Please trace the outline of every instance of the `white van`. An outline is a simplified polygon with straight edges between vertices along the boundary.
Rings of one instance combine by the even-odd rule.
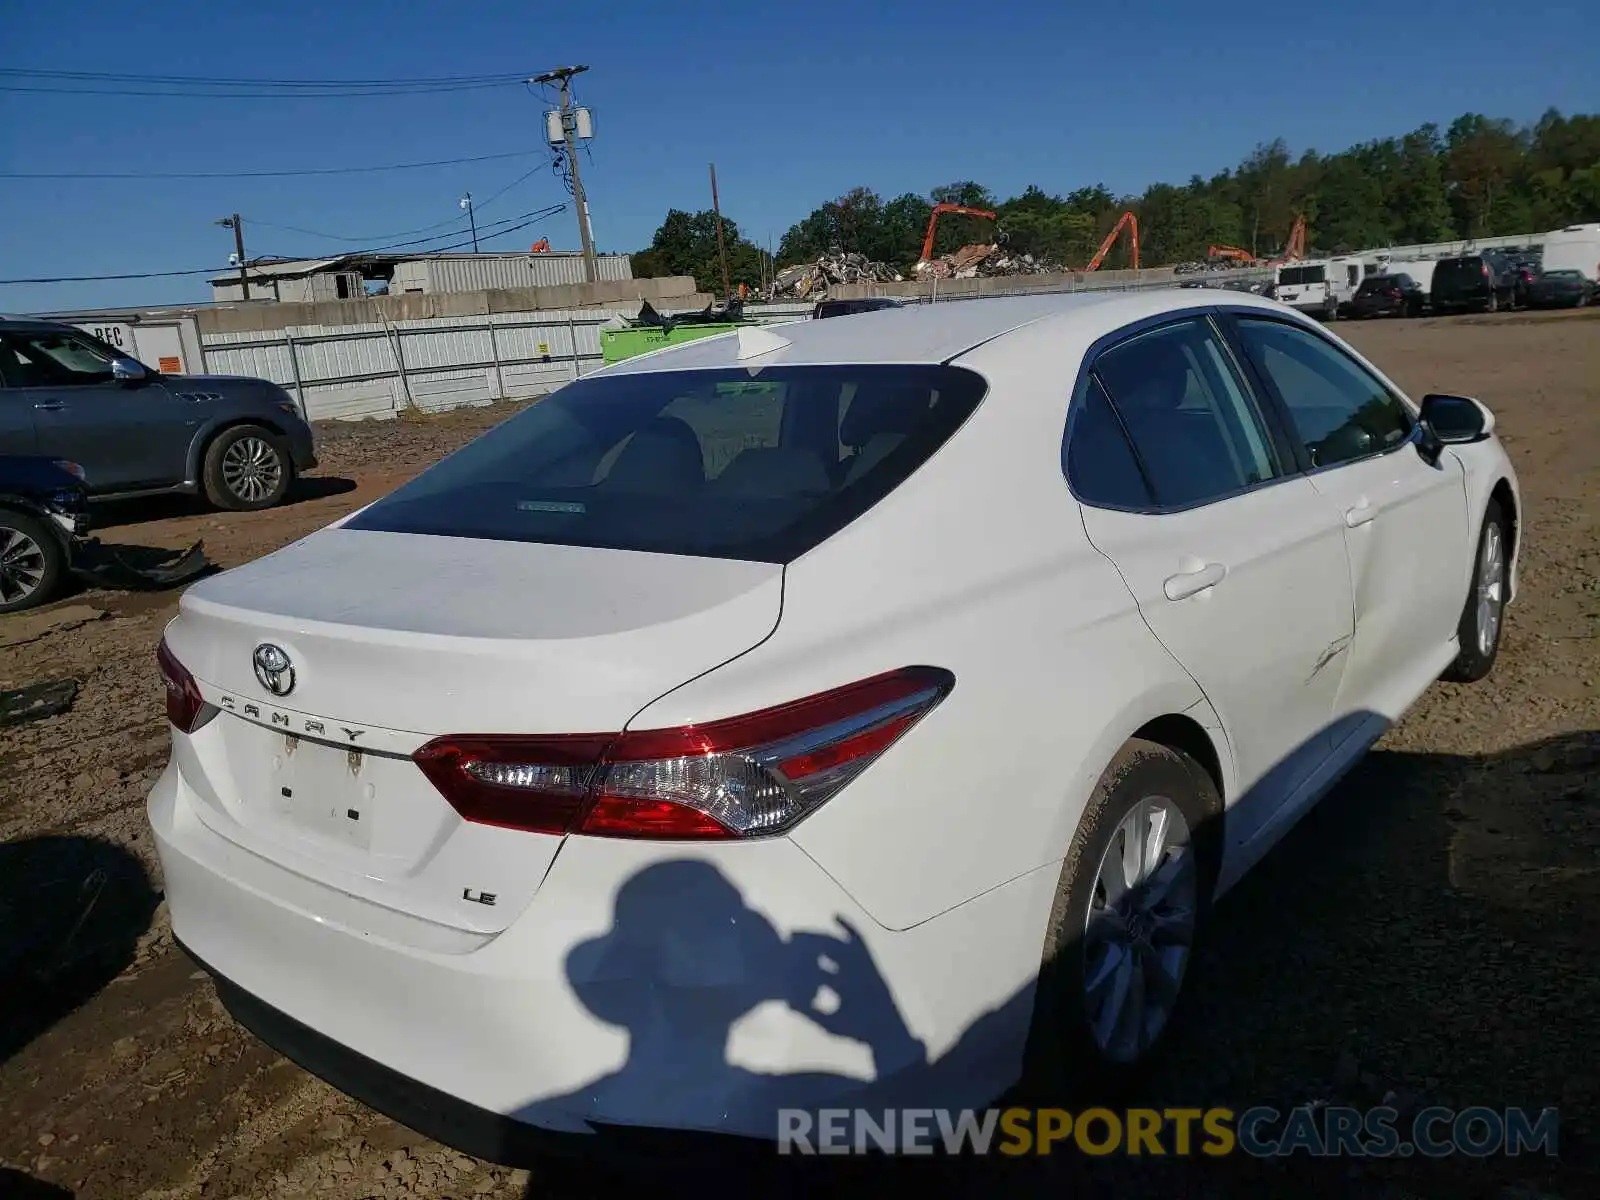
[[[1543,243],[1541,271],[1578,270],[1592,283],[1600,284],[1600,223],[1575,224],[1546,234]]]
[[[1275,276],[1275,295],[1278,300],[1299,310],[1329,320],[1336,319],[1341,309],[1349,305],[1363,278],[1364,266],[1360,257],[1342,257],[1286,264],[1277,268]]]

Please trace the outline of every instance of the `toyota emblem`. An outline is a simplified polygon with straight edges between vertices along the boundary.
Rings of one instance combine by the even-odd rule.
[[[293,690],[296,680],[295,670],[287,653],[279,646],[267,642],[257,646],[253,655],[254,672],[261,685],[274,696],[286,696]]]

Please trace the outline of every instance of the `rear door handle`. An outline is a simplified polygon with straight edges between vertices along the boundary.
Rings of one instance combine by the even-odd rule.
[[[1164,582],[1164,593],[1169,600],[1176,601],[1187,598],[1215,585],[1225,577],[1227,570],[1224,565],[1217,563],[1209,563],[1197,571],[1177,574],[1167,578]]]
[[[64,408],[63,402],[42,402],[37,403],[33,406],[36,410],[53,411],[58,411]]]
[[[1378,510],[1363,498],[1361,503],[1346,510],[1345,515],[1345,520],[1348,527],[1355,528],[1370,522],[1377,516]]]

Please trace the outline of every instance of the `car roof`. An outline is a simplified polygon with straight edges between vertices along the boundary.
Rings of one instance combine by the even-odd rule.
[[[23,332],[59,332],[65,330],[78,331],[72,327],[56,321],[25,317],[13,317],[0,315],[0,331]]]
[[[657,350],[612,364],[597,375],[722,368],[873,363],[941,364],[1025,326],[1055,323],[1063,334],[1087,334],[1093,339],[1133,322],[1165,313],[1210,309],[1222,305],[1247,305],[1281,313],[1293,311],[1276,301],[1241,292],[1222,297],[1210,290],[1171,287],[1136,291],[1103,291],[957,300],[859,313],[846,320],[802,320],[781,324],[755,326]],[[746,359],[739,358],[741,340],[757,351],[768,345],[774,348]]]

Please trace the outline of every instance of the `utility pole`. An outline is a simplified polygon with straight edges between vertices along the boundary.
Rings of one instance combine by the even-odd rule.
[[[582,184],[574,134],[576,121],[571,104],[570,80],[575,76],[588,70],[586,65],[556,69],[534,77],[531,82],[538,84],[558,83],[559,87],[559,117],[567,159],[570,169],[574,202],[576,206],[587,282],[594,283],[598,278],[598,268],[590,226],[588,206]]]
[[[727,260],[723,224],[720,212],[716,175],[714,162],[710,166],[710,179],[716,227],[716,235],[719,259],[724,287],[724,304],[731,298],[731,285]]]
[[[475,222],[475,214],[470,191],[464,194],[459,203],[461,207],[467,211],[471,228],[471,233],[473,252],[478,253],[478,243]]]
[[[232,229],[235,236],[236,254],[243,300],[250,300],[250,290],[247,272],[242,229],[242,220],[238,212],[214,222],[219,226]]]

